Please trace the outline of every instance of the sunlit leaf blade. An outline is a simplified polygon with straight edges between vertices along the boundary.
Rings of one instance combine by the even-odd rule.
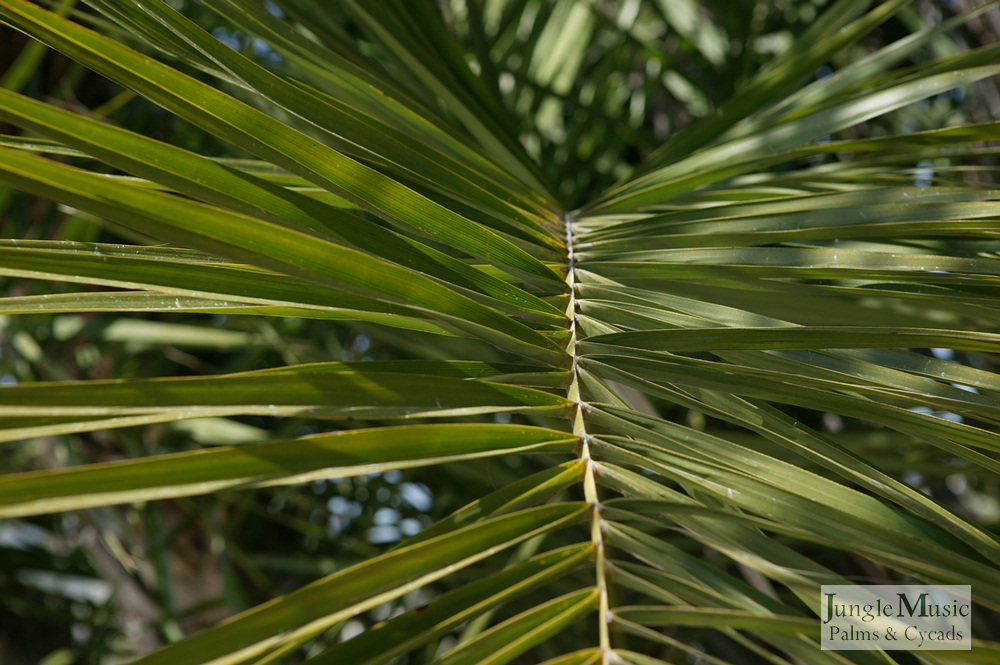
[[[316,631],[332,625],[435,579],[442,577],[531,537],[567,526],[582,519],[585,508],[577,504],[559,504],[532,509],[486,521],[438,538],[388,553],[343,570],[288,595],[248,611],[225,623],[135,661],[136,665],[156,665],[178,662],[219,665],[239,662],[267,651],[282,634]]]
[[[499,342],[508,333],[495,334],[497,330],[506,328],[512,335],[509,342],[538,357],[557,362],[561,355],[559,347],[537,333],[421,275],[355,250],[326,242],[320,237],[153,191],[122,187],[93,175],[43,159],[4,150],[6,158],[0,170],[0,178],[37,192],[47,194],[95,213],[128,220],[131,225],[151,235],[252,262],[332,288],[352,285],[351,291],[370,294],[374,287],[395,302],[415,302],[439,312],[458,325],[467,320],[481,317],[483,325],[475,325],[478,332]]]
[[[523,274],[545,282],[558,283],[558,277],[543,264],[491,232],[432,202],[393,180],[320,144],[314,140],[230,97],[101,36],[19,0],[0,4],[0,14],[19,27],[86,64],[150,97],[154,101],[248,149],[259,156],[362,204],[394,221],[399,221],[436,235],[462,249],[507,266]],[[251,134],[245,127],[255,128]]]
[[[599,662],[600,655],[595,647],[574,652],[560,656],[544,661],[543,665],[593,665]]]
[[[602,357],[600,361],[587,363],[590,369],[605,378],[631,383],[642,366],[648,368],[645,373],[666,384],[675,382],[694,388],[719,391],[816,409],[826,409],[853,417],[864,417],[921,437],[926,437],[953,453],[965,455],[990,469],[1000,468],[994,460],[970,450],[961,450],[964,445],[991,451],[1000,450],[1000,437],[990,431],[918,411],[913,411],[864,396],[855,396],[849,392],[853,385],[831,384],[824,389],[812,384],[805,390],[776,376],[738,366],[688,359],[663,360],[651,358]],[[665,394],[670,389],[654,390]],[[865,392],[865,388],[858,388],[857,392]]]
[[[780,604],[740,579],[703,563],[699,558],[686,553],[666,541],[662,541],[631,526],[618,523],[608,523],[607,542],[625,548],[631,556],[647,565],[637,565],[629,563],[617,563],[621,567],[654,582],[653,586],[673,591],[690,604],[718,605],[758,611],[762,609],[779,612]],[[667,602],[677,602],[675,597]]]
[[[326,130],[328,139],[338,150],[361,160],[369,159],[385,165],[404,178],[414,179],[433,189],[464,200],[490,216],[512,218],[504,224],[535,232],[529,235],[537,243],[551,242],[551,237],[543,232],[537,220],[518,208],[535,205],[524,201],[522,191],[499,187],[494,180],[485,178],[410,136],[355,111],[335,97],[286,80],[238,53],[162,2],[151,2],[140,11],[126,9],[131,15],[124,20],[147,34],[175,41],[179,38],[183,47],[179,55],[201,57],[253,90],[284,108],[291,109],[314,126]],[[550,210],[538,210],[534,213],[543,219],[554,215]]]
[[[370,73],[360,69],[314,40],[303,43],[301,36],[284,23],[273,20],[273,15],[254,3],[243,1],[211,0],[206,4],[249,31],[261,35],[282,52],[303,65],[318,87],[336,92],[338,97],[357,109],[380,120],[388,127],[405,131],[408,135],[436,146],[440,150],[496,179],[511,180],[496,164],[451,135],[454,129],[433,116],[399,91],[394,91],[388,81],[375,79]],[[517,168],[524,178],[523,166]]]
[[[585,562],[589,557],[589,548],[585,545],[576,545],[540,555],[522,563],[471,583],[435,599],[428,604],[390,620],[308,661],[309,665],[326,665],[355,663],[369,665],[385,662],[449,631],[456,626],[497,604],[506,602],[523,594],[533,586],[548,583]]]
[[[264,415],[306,415],[337,418],[378,418],[469,415],[513,410],[566,409],[571,404],[565,398],[538,390],[430,374],[405,374],[380,371],[377,365],[367,363],[336,371],[315,371],[290,367],[280,372],[209,377],[191,377],[125,381],[100,381],[22,384],[3,388],[0,415],[106,416],[145,413],[152,411],[182,409],[192,415],[203,406],[207,411]]]
[[[629,663],[633,665],[665,665],[667,662],[662,660],[636,652],[625,649],[620,649],[615,652],[625,663]]]
[[[813,327],[779,328],[703,328],[665,329],[603,335],[588,338],[587,344],[602,344],[673,352],[716,351],[740,349],[765,350],[794,349],[947,347],[947,348],[996,352],[1000,347],[1000,335],[984,333],[944,330],[908,329],[891,330],[858,326],[824,329]]]
[[[708,492],[724,495],[733,502],[745,505],[766,517],[777,520],[782,520],[777,494],[788,496],[796,495],[815,503],[814,515],[819,515],[826,510],[837,511],[845,510],[844,506],[850,506],[851,517],[846,519],[859,519],[897,533],[894,537],[936,541],[957,550],[958,546],[943,533],[902,513],[892,510],[876,501],[868,500],[863,494],[852,492],[831,483],[821,488],[839,496],[835,499],[830,496],[811,496],[808,492],[794,486],[787,491],[777,490],[772,505],[755,502],[749,497],[761,489],[760,484],[774,484],[774,480],[762,477],[747,478],[735,471],[686,459],[684,455],[658,452],[647,445],[632,443],[619,439],[616,446],[609,442],[606,447],[611,456],[630,457],[615,450],[618,446],[629,451],[640,451],[649,456],[648,468],[682,484],[695,483]],[[794,503],[800,499],[788,499]]]
[[[619,619],[615,626],[625,634],[641,638],[685,654],[690,658],[701,658],[699,649],[666,634],[630,621]],[[804,645],[783,643],[774,645],[787,653],[810,658],[817,663],[844,665],[851,662],[834,653],[819,651],[817,656],[817,649],[810,647],[800,649]],[[732,628],[725,631],[732,640],[741,644],[750,651],[779,665],[788,662],[779,656],[774,655],[770,650],[760,647],[755,642],[742,639]],[[622,656],[625,661],[637,665],[658,665],[664,661],[636,652],[624,651]],[[703,660],[714,665],[738,665],[731,660],[710,656]],[[763,633],[761,639],[766,642],[775,642],[767,633]]]
[[[531,364],[461,360],[364,360],[347,362],[322,362],[273,367],[241,373],[253,375],[304,371],[322,373],[365,371],[389,373],[426,375],[457,378],[475,378],[488,379],[497,383],[512,383],[524,386],[538,386],[556,388],[564,386],[567,379],[567,371],[554,368],[549,368]]]
[[[648,252],[636,252],[608,261],[597,259],[587,264],[588,269],[598,270],[606,277],[628,279],[701,279],[742,276],[769,279],[787,277],[810,279],[863,279],[934,284],[960,284],[971,277],[979,279],[980,286],[993,285],[999,268],[996,260],[974,257],[929,255],[829,248],[747,247],[738,248],[655,250]]]
[[[416,378],[425,386],[428,379],[446,378],[453,382],[462,378],[489,378],[493,383],[552,388],[564,385],[566,377],[564,372],[554,371],[543,372],[534,366],[469,362],[402,361],[369,361],[358,363],[315,363],[304,365],[274,368],[230,376],[245,385],[255,385],[262,374],[262,384],[268,384],[275,374],[328,374],[348,376],[372,370],[384,376],[399,375]],[[112,415],[104,416],[82,415],[83,411],[93,411],[94,405],[70,408],[79,415],[67,416],[52,416],[50,411],[35,417],[25,416],[26,410],[8,409],[13,415],[0,416],[0,441],[14,441],[28,438],[98,430],[120,428],[192,418],[215,418],[248,412],[248,405],[199,403],[190,406],[168,407],[161,405],[152,412],[146,413],[127,405],[96,407]],[[415,409],[406,415],[407,406],[403,408],[387,406],[369,407],[365,415],[377,415],[382,418],[441,415],[446,406],[438,406],[442,396],[437,396],[431,409]],[[278,394],[266,393],[266,402],[249,408],[269,416],[301,413],[304,407],[273,403]],[[353,403],[346,409],[325,409],[325,417],[357,419],[365,409]],[[76,383],[61,384],[61,389],[82,394],[98,384]],[[571,472],[560,475],[560,483],[554,483],[551,493],[573,481],[578,475]],[[501,386],[495,396],[516,394],[520,391]],[[544,401],[557,398],[549,393],[527,392]],[[478,410],[462,400],[458,411]],[[142,394],[146,390],[141,383],[132,385],[135,393]],[[17,390],[32,388],[27,383],[4,395],[13,396]],[[320,417],[320,408],[308,407],[310,415]],[[390,400],[401,399],[402,395],[389,395]],[[320,384],[329,384],[331,376],[327,376]],[[226,380],[222,377],[212,377],[209,381]],[[538,409],[522,403],[520,408]],[[468,384],[462,384],[462,392],[469,388]],[[385,389],[380,389],[383,399],[386,395]],[[127,412],[139,415],[122,415]]]
[[[929,654],[930,662],[946,664],[971,663],[979,663],[988,664],[994,661],[1000,654],[1000,646],[995,642],[989,642],[973,639],[971,647],[968,651],[945,653],[940,651]]]
[[[351,215],[304,195],[258,180],[253,176],[189,152],[19,96],[0,90],[0,116],[37,132],[50,136],[141,177],[149,178],[183,193],[240,213],[300,230],[313,231],[406,266],[500,299],[517,307],[557,315],[545,303],[457,260],[355,215]]]
[[[106,430],[182,420],[190,416],[184,409],[146,414],[105,418],[99,417],[53,417],[47,416],[35,418],[0,418],[0,442],[19,441],[39,437],[54,436],[99,430]]]
[[[773,485],[766,491],[755,481],[742,478],[740,474],[707,467],[674,459],[664,464],[648,462],[650,468],[682,484],[692,483],[701,489],[725,498],[779,523],[789,524],[799,537],[836,547],[851,542],[851,535],[861,528],[871,540],[863,544],[852,545],[852,548],[909,574],[916,574],[943,584],[958,577],[975,580],[979,590],[977,597],[994,606],[998,588],[992,580],[992,565],[957,554],[960,549],[949,537],[914,520],[907,520],[904,514],[897,515],[893,526],[874,524],[847,526],[852,520],[868,521],[854,516],[839,506],[827,507],[804,497],[796,498]],[[844,526],[845,530],[839,534],[830,526],[831,522]],[[828,523],[825,516],[828,510],[839,514]],[[630,527],[618,525],[624,531],[633,532]],[[812,521],[807,524],[803,518],[807,513]],[[854,501],[849,504],[852,508],[860,503]],[[818,526],[821,517],[823,527]]]
[[[684,608],[648,606],[649,607],[621,607],[615,609],[616,617],[648,626],[685,625],[708,626],[721,626],[739,629],[744,629],[795,634],[809,634],[816,630],[818,620],[786,616],[770,616],[732,610],[723,610],[715,608]]]
[[[636,219],[610,224],[587,235],[593,246],[583,255],[595,258],[608,258],[634,250],[693,248],[710,242],[707,231],[720,238],[710,246],[739,246],[768,245],[778,241],[819,241],[833,239],[847,251],[853,248],[844,241],[850,239],[887,237],[890,241],[913,235],[924,237],[961,237],[966,234],[992,238],[992,227],[983,222],[996,215],[995,193],[987,190],[974,193],[955,188],[933,188],[897,186],[844,192],[803,194],[760,201],[733,202],[704,209],[684,210],[641,216]]]
[[[371,321],[431,332],[450,334],[411,308],[383,303],[373,299],[306,283],[299,280],[211,258],[199,252],[135,246],[49,241],[26,242],[0,240],[0,273],[20,277],[72,282],[128,289],[154,289],[167,295],[167,303],[180,304],[180,298],[212,298],[245,305],[286,308],[304,307],[321,317],[328,313],[337,318]],[[41,306],[50,299],[56,304],[72,296],[53,294],[34,299],[13,301],[15,309],[35,303]],[[114,301],[118,294],[102,294],[100,298]],[[131,297],[124,293],[125,303]]]
[[[313,479],[349,476],[399,468],[522,451],[570,452],[574,441],[564,433],[540,428],[491,425],[447,424],[353,430],[233,447],[221,447],[50,471],[11,474],[0,477],[0,514],[7,516],[35,514],[127,502],[203,494],[222,490],[308,482]]]
[[[579,462],[572,461],[536,473],[513,482],[480,498],[473,502],[454,511],[448,516],[412,537],[413,542],[436,536],[485,518],[494,516],[536,505],[546,500],[580,480],[583,470]]]
[[[565,628],[597,608],[597,589],[581,589],[524,612],[496,626],[478,637],[455,648],[436,661],[444,665],[500,664],[509,662],[528,649]]]
[[[988,559],[1000,555],[1000,545],[994,537],[930,500],[926,496],[874,467],[870,463],[786,418],[784,422],[772,411],[769,427],[775,430],[762,432],[776,438],[791,450],[811,457],[824,466],[845,477],[860,483],[869,490],[901,504],[960,538],[981,552]],[[818,483],[839,493],[844,491],[839,485],[779,460],[719,438],[618,408],[603,405],[594,412],[596,423],[614,422],[616,430],[656,445],[668,446],[690,456],[726,466],[760,478],[781,477],[785,488],[798,486],[801,493],[807,494],[814,491]],[[730,397],[729,403],[721,405],[735,421],[745,425],[750,423],[738,421],[740,404]]]
[[[838,576],[786,546],[776,537],[768,536],[767,532],[788,533],[781,526],[767,519],[725,509],[708,508],[691,503],[630,499],[614,500],[613,508],[609,507],[606,514],[611,521],[654,529],[672,528],[671,521],[687,530],[693,539],[739,563],[745,571],[753,571],[786,586],[804,602],[810,603],[816,594],[816,587],[819,582],[844,583]],[[602,464],[602,469],[622,483],[614,483],[615,488],[643,486],[638,477],[622,468]],[[680,598],[689,594],[674,595],[639,582],[635,588],[672,605],[698,602],[697,597],[683,603]],[[781,615],[796,615],[795,610],[787,606],[779,606]],[[712,599],[709,604],[715,605],[718,599]]]
[[[798,43],[747,82],[742,94],[735,96],[713,114],[667,143],[647,160],[644,171],[682,159],[695,150],[713,141],[738,121],[779,99],[840,49],[849,44],[897,11],[906,3],[899,0],[884,3],[861,18],[857,18],[867,7],[869,3],[855,0],[842,0],[831,7],[801,35],[797,35]]]
[[[335,307],[313,307],[269,305],[254,306],[239,302],[171,295],[149,291],[118,291],[114,292],[93,292],[0,298],[0,314],[11,314],[85,312],[167,312],[236,315],[258,315],[263,316],[355,321],[363,320],[440,334],[448,334],[440,327],[426,321],[390,314]]]
[[[406,73],[398,78],[415,95],[425,98],[429,106],[437,106],[453,117],[487,152],[503,157],[509,169],[523,173],[522,178],[529,182],[537,182],[537,168],[525,154],[510,132],[511,125],[496,99],[491,97],[460,56],[449,52],[448,42],[435,44],[426,40],[446,35],[437,17],[422,8],[413,13],[405,7],[376,16],[368,5],[346,0],[344,9],[374,41],[383,47],[383,53],[398,64]],[[428,32],[415,33],[417,26]]]
[[[762,152],[777,153],[866,120],[925,97],[996,74],[1000,69],[994,65],[919,78],[833,107],[760,133],[699,152],[630,183],[617,193],[606,195],[604,200],[593,207],[592,212],[614,212],[633,211],[704,184],[747,171],[739,164],[747,159],[753,159]]]

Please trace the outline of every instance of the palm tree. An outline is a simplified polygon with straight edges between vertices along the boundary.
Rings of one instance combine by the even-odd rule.
[[[202,0],[225,23],[213,34],[163,0],[87,3],[99,13],[2,0],[1,20],[195,127],[183,135],[237,152],[204,154],[103,121],[99,115],[0,89],[0,118],[28,134],[2,137],[0,181],[107,227],[100,238],[0,240],[0,275],[52,284],[46,291],[0,299],[8,324],[29,313],[63,317],[75,335],[94,313],[117,312],[114,324],[225,349],[270,348],[239,368],[209,373],[194,355],[186,376],[73,379],[68,364],[49,363],[48,379],[0,388],[0,434],[6,442],[113,430],[190,433],[179,445],[147,440],[96,461],[34,458],[35,469],[0,477],[0,515],[18,525],[42,515],[94,515],[119,504],[163,506],[211,495],[234,506],[260,489],[309,484],[333,493],[344,479],[418,478],[436,495],[431,514],[464,496],[461,506],[392,546],[361,542],[327,574],[188,636],[166,630],[164,648],[139,656],[140,665],[543,662],[552,664],[1000,662],[1000,541],[997,536],[1000,400],[997,205],[990,164],[1000,123],[956,124],[949,99],[1000,73],[997,45],[960,50],[947,35],[982,20],[990,4],[924,28],[907,1],[803,3],[777,26],[769,3],[522,0],[463,2]],[[973,649],[905,654],[820,649],[820,585],[868,582],[970,585],[975,605]],[[351,325],[378,358],[353,360],[314,340]],[[221,445],[206,423],[250,431],[256,442]],[[936,103],[952,118],[942,127],[921,127]],[[258,327],[215,329],[220,314]]]

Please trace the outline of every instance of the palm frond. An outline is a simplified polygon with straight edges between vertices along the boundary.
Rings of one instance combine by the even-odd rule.
[[[920,17],[908,1],[834,1],[776,55],[760,50],[771,14],[716,2],[416,1],[209,0],[188,13],[160,0],[138,3],[88,2],[89,10],[51,11],[26,0],[1,0],[0,20],[169,113],[229,152],[215,154],[168,142],[87,112],[0,88],[0,118],[28,134],[0,137],[0,183],[58,204],[98,230],[87,239],[58,233],[0,240],[0,275],[33,285],[0,298],[0,318],[41,379],[0,387],[0,442],[129,432],[142,425],[154,436],[179,422],[278,425],[255,443],[192,438],[0,475],[0,515],[21,524],[51,513],[104,514],[111,506],[212,496],[231,503],[275,489],[397,474],[458,487],[447,512],[392,547],[360,543],[324,577],[273,594],[224,621],[137,656],[136,665],[456,663],[890,663],[889,652],[825,651],[820,647],[820,585],[872,582],[971,585],[977,615],[972,651],[918,652],[927,663],[989,662],[1000,653],[1000,495],[998,192],[992,165],[1000,123],[991,121],[893,133],[889,119],[930,98],[993,81],[1000,72],[995,45],[925,54],[995,8],[987,4],[890,39]],[[176,347],[185,335],[219,354],[271,349],[229,370],[180,354],[197,375],[82,378],[44,357],[16,320],[66,321],[82,337],[70,314],[149,323],[147,342]],[[341,344],[348,323],[379,345],[381,358],[352,359]],[[226,45],[209,20],[265,45],[267,58]],[[307,322],[318,338],[283,342],[276,321]],[[225,332],[211,325],[220,314],[241,322]]]

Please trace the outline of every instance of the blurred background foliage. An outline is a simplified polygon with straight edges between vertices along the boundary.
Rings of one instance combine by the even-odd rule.
[[[289,487],[82,511],[0,523],[0,664],[64,665],[117,663],[306,583],[418,531],[488,487],[500,487],[537,469],[530,460],[510,456],[479,464],[450,465]],[[450,26],[475,55],[469,64],[503,100],[509,115],[491,119],[525,145],[568,210],[617,181],[679,130],[715,110],[822,12],[827,0],[482,0],[437,0]],[[0,317],[0,383],[234,372],[299,362],[455,356],[455,341],[364,325],[294,319],[160,313],[139,317],[95,313]],[[243,159],[232,147],[0,24],[0,85],[207,155]],[[28,440],[0,446],[0,473],[171,452],[206,444],[237,443],[317,432],[315,423],[286,418],[250,417],[200,420]],[[916,453],[899,453],[901,436],[829,413],[812,425],[864,447],[867,457],[995,531],[1000,527],[1000,488],[997,481]],[[996,79],[986,79],[853,127],[836,138],[871,137],[923,130],[1000,117],[1000,93]],[[142,240],[67,207],[0,187],[0,224],[4,237],[109,242]],[[940,24],[978,2],[919,0],[815,72],[820,78],[925,24]],[[393,68],[393,54],[381,52],[335,3],[325,3],[325,22],[314,24],[309,0],[267,3],[271,13],[338,37],[344,58],[374,60]],[[307,78],[260,39],[237,29],[198,1],[176,0],[170,3],[232,47],[273,68]],[[1000,12],[990,11],[938,39],[911,58],[911,66],[999,40]],[[985,146],[979,168],[968,174],[949,171],[947,159],[913,164],[914,182],[972,178],[995,185],[996,156]],[[75,288],[0,277],[0,296],[23,296]],[[671,405],[657,404],[663,415],[707,430],[726,426]],[[384,605],[338,629],[352,635],[398,609]],[[52,2],[84,22],[107,26],[84,3]],[[982,362],[959,352],[939,348],[925,352],[960,362]],[[174,63],[189,74],[209,79],[196,62]],[[498,352],[481,344],[465,356],[486,359]],[[878,577],[870,562],[858,558],[859,573]],[[415,593],[401,602],[411,608],[426,601]],[[535,54],[530,46],[541,41],[556,46]],[[13,127],[0,125],[0,135],[17,134]],[[136,49],[151,46],[122,35]],[[346,635],[319,636],[318,645]],[[822,158],[835,167],[839,155]]]

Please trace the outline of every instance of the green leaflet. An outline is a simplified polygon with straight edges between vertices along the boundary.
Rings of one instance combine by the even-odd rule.
[[[616,609],[616,617],[648,626],[671,625],[721,626],[739,629],[748,629],[769,632],[780,632],[794,634],[813,634],[817,627],[817,621],[812,619],[783,616],[767,616],[733,610],[725,610],[714,608],[696,608],[684,609],[672,607],[644,606],[640,607],[624,607]]]
[[[777,153],[797,146],[802,143],[850,126],[936,93],[995,74],[1000,68],[993,66],[983,66],[963,71],[949,72],[905,82],[878,92],[825,109],[749,137],[736,139],[716,147],[708,148],[630,183],[620,194],[609,194],[592,208],[590,212],[630,212],[665,200],[670,196],[689,191],[700,185],[748,171],[744,161],[755,161],[761,153]]]
[[[498,625],[474,639],[456,648],[437,661],[443,665],[501,664],[507,662],[586,615],[597,609],[597,589],[581,589],[526,611]]]
[[[135,661],[135,665],[158,665],[178,662],[219,665],[238,662],[266,652],[276,644],[278,637],[284,634],[322,629],[431,581],[536,535],[564,527],[580,520],[585,509],[577,504],[560,504],[537,508],[486,521],[426,542],[397,550],[345,569],[281,598],[246,612],[225,623]]]
[[[459,247],[544,282],[558,283],[558,277],[541,263],[497,236],[423,197],[393,180],[333,150],[236,100],[167,67],[154,62],[114,42],[18,0],[0,4],[0,13],[13,23],[101,71],[196,123],[218,131],[229,139],[272,162],[362,204],[395,221],[400,221],[443,238]]]
[[[946,347],[956,349],[991,351],[1000,350],[1000,335],[988,333],[903,328],[893,329],[847,326],[824,328],[813,327],[775,328],[695,328],[650,330],[639,332],[606,334],[588,338],[587,344],[600,344],[675,352],[735,350],[766,350],[789,349]]]
[[[265,415],[306,415],[336,418],[401,418],[434,415],[450,416],[524,409],[565,409],[571,404],[565,398],[538,390],[427,374],[401,374],[379,371],[365,362],[339,371],[313,371],[309,368],[288,367],[276,372],[222,376],[169,378],[147,380],[38,383],[4,387],[0,415],[102,416],[121,415],[180,409],[192,414],[200,410]]]
[[[233,447],[221,447],[50,471],[10,474],[0,477],[0,515],[13,516],[36,514],[134,501],[190,496],[228,489],[300,483],[313,479],[356,475],[426,463],[431,457],[441,462],[519,451],[546,450],[569,453],[573,441],[567,434],[541,428],[446,424],[353,430]]]
[[[547,313],[554,320],[559,314],[541,301],[492,277],[470,268],[460,261],[374,223],[293,191],[259,180],[253,176],[184,150],[61,110],[0,90],[0,116],[78,148],[110,164],[215,205],[297,230],[316,233],[353,246],[399,264],[492,296],[517,308]]]
[[[37,192],[47,194],[99,214],[109,215],[149,234],[243,260],[256,261],[269,268],[329,287],[352,285],[351,291],[369,296],[374,289],[395,302],[421,303],[460,325],[471,317],[493,322],[475,329],[502,344],[512,343],[535,356],[557,362],[561,355],[559,347],[535,332],[421,275],[355,250],[325,241],[320,237],[153,191],[122,187],[99,177],[36,157],[3,149],[5,159],[0,167],[0,178]],[[496,331],[505,328],[513,335],[508,342],[502,342]]]
[[[537,556],[439,597],[426,606],[413,610],[382,624],[307,661],[311,665],[325,665],[354,663],[368,665],[385,662],[448,631],[473,616],[524,593],[534,585],[549,584],[555,579],[587,561],[589,552],[586,545],[576,545]]]

